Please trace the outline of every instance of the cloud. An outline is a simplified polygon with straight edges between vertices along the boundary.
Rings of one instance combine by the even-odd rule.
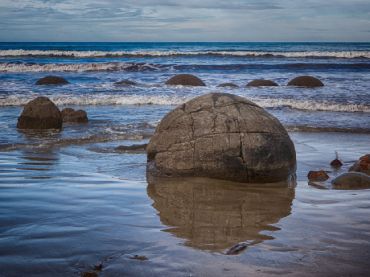
[[[164,41],[282,41],[328,40],[343,41],[369,41],[370,19],[370,2],[366,0],[328,0],[324,2],[317,0],[296,1],[292,0],[271,1],[241,0],[190,0],[186,1],[174,0],[104,0],[0,0],[0,39],[4,41],[79,41],[83,40],[96,41],[143,41],[147,40]]]

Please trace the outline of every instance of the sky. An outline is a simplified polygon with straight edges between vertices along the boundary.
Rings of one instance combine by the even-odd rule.
[[[262,0],[126,0],[0,0],[0,41],[161,41],[299,41],[355,41],[370,42],[370,0]]]

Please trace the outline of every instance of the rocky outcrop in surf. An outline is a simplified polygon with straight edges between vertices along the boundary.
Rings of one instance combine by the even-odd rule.
[[[17,128],[22,129],[62,129],[62,114],[58,108],[49,98],[45,97],[38,97],[26,104],[24,108],[22,113],[18,119]]]
[[[318,79],[314,77],[310,76],[299,76],[289,81],[288,86],[306,87],[310,88],[317,87],[321,87],[325,85]]]
[[[139,84],[135,82],[127,79],[125,80],[118,81],[113,84],[116,86],[124,86],[122,87],[127,86],[125,87],[130,86],[136,86]]]
[[[284,181],[295,172],[296,166],[295,148],[287,132],[278,120],[254,103],[236,95],[220,93],[212,93],[195,98],[173,110],[162,119],[148,145],[147,150],[148,159],[147,168],[147,173],[154,176],[171,177],[194,176],[207,177],[242,182],[273,182]]]
[[[67,80],[62,77],[56,76],[47,76],[40,79],[36,82],[36,85],[64,85],[70,83]]]
[[[63,123],[87,123],[88,121],[87,113],[83,110],[75,110],[71,108],[64,108],[61,113],[62,115]]]
[[[270,86],[277,86],[279,85],[275,82],[270,80],[259,79],[255,79],[257,80],[254,80],[250,82],[245,86],[249,87],[253,87]]]
[[[173,85],[192,86],[205,86],[205,83],[199,78],[193,75],[189,74],[180,74],[170,78],[167,82],[166,80],[166,85]]]

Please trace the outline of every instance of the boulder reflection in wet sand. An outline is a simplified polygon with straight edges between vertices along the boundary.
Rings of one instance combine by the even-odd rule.
[[[167,231],[186,240],[185,245],[204,250],[222,252],[240,242],[249,241],[253,244],[274,238],[260,233],[265,230],[273,231],[279,228],[271,226],[290,214],[292,202],[294,198],[294,184],[284,184],[248,185],[204,178],[170,179],[156,178],[148,182],[148,194],[154,202],[153,206],[158,212],[162,223],[171,227]]]

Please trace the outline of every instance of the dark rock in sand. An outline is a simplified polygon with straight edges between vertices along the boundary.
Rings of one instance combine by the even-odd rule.
[[[288,86],[308,87],[312,88],[313,87],[321,87],[325,85],[318,79],[314,77],[310,76],[300,76],[291,80],[288,84]]]
[[[146,150],[147,144],[136,144],[128,146],[122,145],[115,148],[116,151],[129,152],[134,151],[132,152],[141,151],[145,152],[144,151]]]
[[[81,273],[81,277],[98,277],[98,274],[97,273],[93,271],[88,271],[90,272],[85,272]]]
[[[238,88],[239,86],[235,84],[231,83],[224,83],[220,84],[216,87],[225,88]]]
[[[75,110],[71,108],[66,108],[61,111],[63,122],[74,123],[87,123],[88,121],[87,113],[85,111],[81,110]]]
[[[141,261],[145,261],[149,259],[145,256],[137,255],[133,255],[135,256],[131,256],[130,259],[140,260]]]
[[[193,86],[205,86],[205,84],[202,80],[195,76],[190,74],[179,74],[169,79],[166,83],[166,85],[174,85]]]
[[[115,81],[114,85],[119,86],[134,86],[139,85],[135,82],[130,80],[124,80],[116,82]]]
[[[361,189],[370,188],[370,176],[367,175],[363,173],[357,172],[348,172],[350,173],[345,173],[339,176],[332,181],[332,184],[335,189]]]
[[[204,178],[180,178],[176,179],[162,178],[148,178],[148,194],[153,201],[153,206],[158,212],[159,218],[164,225],[171,226],[166,231],[184,240],[185,245],[203,250],[216,251],[222,253],[237,254],[244,250],[247,246],[256,244],[271,239],[272,232],[280,229],[272,226],[290,214],[295,193],[294,180],[288,187],[287,183],[268,185],[248,185],[226,181]],[[263,231],[269,231],[268,235]]]
[[[319,171],[310,171],[307,176],[310,182],[311,181],[325,181],[329,179],[329,177],[327,173],[325,171],[321,170]]]
[[[36,85],[62,85],[70,83],[65,79],[61,77],[57,76],[46,76],[46,77],[39,79],[36,83]]]
[[[339,168],[343,165],[342,162],[338,159],[333,159],[335,160],[331,161],[330,165],[335,168]]]
[[[360,158],[349,170],[350,171],[360,172],[364,173],[368,175],[370,175],[370,154],[368,154],[361,157]]]
[[[148,145],[147,150],[148,157],[147,170],[148,174],[155,176],[172,177],[190,176],[207,177],[242,182],[276,182],[285,180],[295,172],[296,166],[295,148],[285,129],[276,118],[254,103],[236,95],[221,93],[212,93],[195,98],[173,110],[162,119]]]
[[[275,82],[270,80],[257,79],[252,81],[247,84],[247,87],[253,87],[270,86],[277,86],[279,85]]]
[[[18,119],[17,128],[22,129],[62,129],[62,117],[61,113],[57,107],[49,98],[45,97],[38,97],[26,104],[24,108],[22,113]]]

